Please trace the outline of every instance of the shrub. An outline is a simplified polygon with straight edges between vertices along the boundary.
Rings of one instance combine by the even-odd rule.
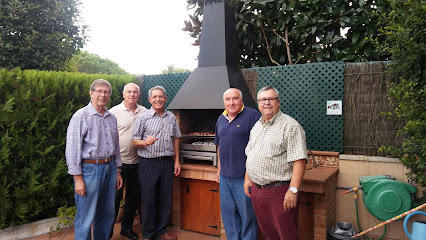
[[[114,88],[109,105],[116,105],[122,101],[121,90],[126,83],[136,81],[133,75],[105,75],[28,70],[23,71],[19,69],[8,70],[0,69],[0,134],[1,138],[0,151],[0,229],[6,227],[25,223],[55,216],[58,208],[67,205],[74,205],[73,184],[72,178],[67,173],[67,168],[64,155],[66,138],[66,131],[70,118],[75,111],[89,103],[90,97],[88,93],[91,82],[96,79],[102,78],[108,80]]]

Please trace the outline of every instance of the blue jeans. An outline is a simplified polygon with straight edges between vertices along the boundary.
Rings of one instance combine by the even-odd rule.
[[[257,240],[257,222],[251,199],[245,195],[243,186],[244,184],[244,177],[239,178],[220,175],[220,204],[222,216],[227,238],[229,240]]]
[[[93,222],[93,237],[97,240],[105,240],[109,239],[110,233],[113,226],[115,216],[114,212],[115,190],[117,175],[114,160],[108,163],[99,165],[89,164],[82,164],[82,173],[86,188],[86,196],[81,196],[75,193],[75,200],[77,211],[75,219],[74,231],[75,240],[85,240],[92,239],[91,234],[91,226]]]

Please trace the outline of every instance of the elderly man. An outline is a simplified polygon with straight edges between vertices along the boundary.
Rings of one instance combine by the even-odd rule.
[[[137,102],[140,96],[140,89],[138,85],[134,83],[127,83],[124,87],[122,94],[124,99],[122,103],[113,107],[109,110],[117,119],[117,125],[119,136],[120,150],[122,162],[121,173],[122,178],[126,185],[126,189],[124,211],[124,215],[121,224],[121,229],[120,234],[130,239],[138,239],[138,236],[132,229],[135,212],[138,207],[139,192],[138,177],[138,165],[139,161],[137,153],[137,148],[133,146],[132,141],[134,122],[139,115],[148,110],[144,107],[137,104]],[[115,200],[115,218],[117,218],[119,205],[123,195],[123,188],[116,191]]]
[[[252,129],[250,135],[250,139],[245,150],[247,157],[244,190],[247,196],[251,197],[261,232],[265,235],[267,239],[276,240],[295,240],[299,239],[297,226],[298,222],[298,189],[301,184],[305,169],[307,154],[306,139],[304,130],[296,120],[285,114],[280,111],[280,105],[279,92],[274,88],[268,86],[263,88],[259,91],[257,96],[259,105],[258,106],[262,116]]]
[[[220,203],[223,222],[228,240],[257,240],[257,222],[251,199],[245,195],[243,187],[244,183],[245,167],[246,161],[245,148],[248,142],[250,131],[261,116],[257,110],[244,106],[242,98],[242,93],[239,89],[231,88],[224,92],[223,97],[225,110],[219,117],[216,124],[215,135],[215,143],[217,146],[218,160],[218,168],[216,180],[220,185]]]
[[[138,155],[140,156],[139,169],[139,176],[141,193],[143,230],[142,233],[144,239],[153,239],[155,236],[158,239],[177,239],[177,237],[168,233],[166,228],[171,211],[172,203],[172,194],[174,177],[180,173],[181,169],[179,161],[179,138],[181,135],[175,116],[164,107],[167,100],[166,91],[162,86],[155,86],[148,91],[148,99],[151,105],[149,110],[138,116],[134,130],[132,144],[138,148]]]
[[[105,108],[111,96],[111,86],[109,82],[102,79],[98,79],[91,84],[89,93],[92,101],[86,106],[77,111],[71,118],[67,131],[66,151],[65,152],[68,169],[68,173],[74,177],[75,189],[75,200],[77,211],[75,218],[74,231],[75,239],[92,239],[91,234],[91,226],[93,222],[93,233],[94,239],[108,239],[114,222],[114,208],[115,190],[121,188],[122,184],[122,179],[119,170],[122,164],[120,155],[119,138],[117,128],[117,119]]]

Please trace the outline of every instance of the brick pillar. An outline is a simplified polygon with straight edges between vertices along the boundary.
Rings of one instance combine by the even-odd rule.
[[[325,182],[325,192],[322,194],[315,194],[314,197],[314,240],[326,240],[327,234],[328,229],[335,224],[336,218],[336,174],[331,179]]]

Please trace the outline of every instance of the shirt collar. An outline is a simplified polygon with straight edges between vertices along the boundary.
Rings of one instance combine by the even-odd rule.
[[[102,116],[94,107],[91,101],[90,101],[88,105],[86,106],[88,106],[88,110],[89,114],[93,115],[97,114],[101,116]],[[105,112],[103,116],[105,116],[110,115],[110,113],[105,106]]]
[[[265,120],[263,116],[258,120],[263,124],[266,123],[272,124],[270,125],[274,124],[275,120],[281,115],[283,114],[280,109],[268,122],[265,122]]]
[[[148,113],[151,117],[155,115],[158,115],[154,109],[153,110],[152,105],[148,111],[147,111]],[[165,108],[164,108],[164,112],[163,116],[169,115],[168,114],[169,111]]]
[[[120,105],[121,109],[127,111],[125,110],[129,111],[131,110],[127,108],[124,103],[124,100],[123,100]],[[139,106],[136,102],[136,111],[134,112],[137,112],[139,110]]]
[[[227,112],[226,108],[222,114],[229,122],[230,120],[228,116],[228,110]],[[238,112],[237,116],[235,116],[234,120],[244,109],[244,104],[243,104],[241,109],[240,112]]]

